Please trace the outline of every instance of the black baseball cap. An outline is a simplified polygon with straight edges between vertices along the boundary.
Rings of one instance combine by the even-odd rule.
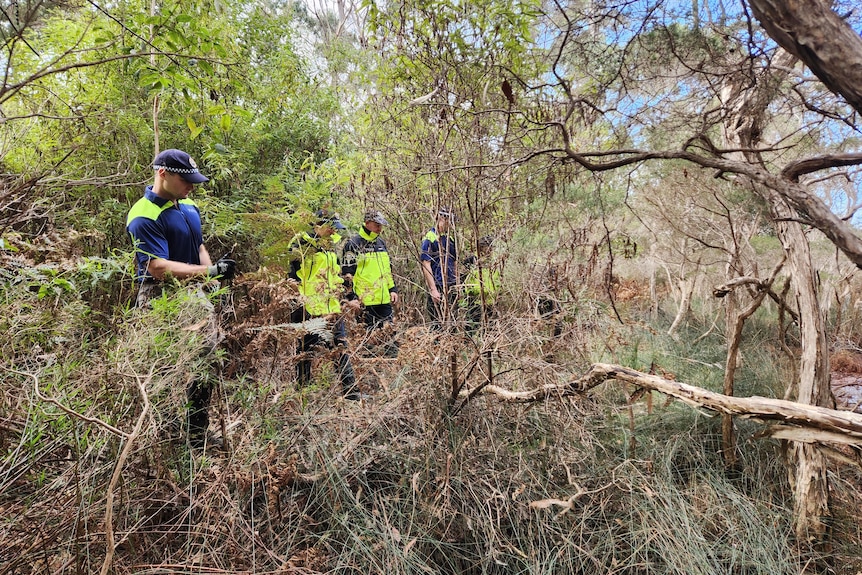
[[[318,219],[315,225],[330,225],[337,230],[343,230],[347,228],[342,223],[338,214],[336,213],[332,213],[325,209],[320,209],[315,212],[315,215]]]

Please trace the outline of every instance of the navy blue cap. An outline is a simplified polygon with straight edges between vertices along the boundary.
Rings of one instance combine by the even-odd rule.
[[[325,209],[320,209],[315,214],[318,220],[315,225],[330,225],[337,230],[343,230],[347,228],[341,223],[338,213],[331,213]]]
[[[166,171],[179,174],[181,178],[190,183],[196,184],[201,183],[208,182],[209,178],[200,173],[197,165],[188,153],[177,149],[168,149],[159,153],[153,162],[153,168],[156,169],[164,168]]]

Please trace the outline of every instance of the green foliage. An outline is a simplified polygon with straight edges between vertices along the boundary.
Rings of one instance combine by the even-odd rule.
[[[262,180],[286,173],[300,180],[308,153],[324,158],[332,141],[328,120],[338,105],[322,86],[311,81],[285,30],[291,29],[291,13],[206,2],[160,4],[158,14],[146,14],[133,4],[118,4],[108,11],[77,10],[67,5],[46,13],[39,26],[25,30],[26,46],[8,53],[15,59],[0,91],[6,119],[0,151],[5,170],[36,178],[61,168],[65,178],[41,184],[37,193],[54,204],[57,224],[108,232],[107,250],[126,242],[122,225],[128,207],[140,194],[138,183],[127,194],[117,185],[149,180],[154,138],[152,116],[157,113],[161,146],[187,149],[213,179],[206,189],[232,207],[246,205],[255,195]],[[117,205],[119,209],[97,210],[92,207]]]
[[[49,5],[20,37],[1,27],[9,74],[1,88],[0,160],[5,175],[0,197],[16,217],[2,220],[0,273],[0,308],[2,500],[11,570],[57,571],[57,557],[80,572],[96,572],[104,552],[105,487],[121,448],[135,442],[115,500],[116,572],[159,563],[244,572],[491,573],[797,573],[808,565],[789,534],[792,506],[779,451],[752,423],[739,423],[741,467],[728,473],[720,459],[718,420],[654,393],[632,402],[632,391],[609,381],[584,398],[557,398],[526,407],[479,395],[453,414],[444,408],[454,378],[485,383],[485,366],[470,357],[488,351],[497,385],[525,390],[574,380],[597,358],[719,390],[725,353],[718,302],[703,294],[728,269],[763,276],[780,255],[764,202],[714,173],[698,178],[679,161],[614,173],[586,173],[588,163],[629,157],[618,146],[714,153],[697,136],[722,137],[714,88],[741,75],[747,84],[765,52],[738,25],[709,27],[661,18],[640,4],[569,3],[559,9],[534,1],[362,3],[367,12],[343,22],[333,14],[310,14],[297,2],[166,1],[157,8],[122,1],[108,6]],[[250,340],[289,314],[294,294],[265,290],[283,280],[291,238],[307,229],[322,206],[354,219],[366,207],[384,208],[402,297],[398,323],[405,346],[397,365],[357,357],[357,374],[380,381],[374,404],[341,403],[331,366],[320,366],[315,384],[297,391],[292,378],[296,333]],[[267,267],[235,282],[238,310],[252,290],[264,291],[258,324],[246,318],[226,327],[241,342],[227,355],[212,353],[202,329],[220,295],[201,297],[177,282],[148,309],[129,308],[131,255],[124,229],[125,214],[151,175],[157,125],[159,146],[189,150],[212,181],[193,193],[204,214],[206,243],[215,258],[230,250],[245,271]],[[416,244],[440,203],[455,207],[461,251],[492,232],[505,283],[499,326],[476,337],[429,335],[418,324],[423,298],[415,264]],[[737,394],[780,396],[786,381],[782,344],[798,342],[796,329],[779,342],[772,303],[747,320]],[[234,445],[222,455],[191,453],[175,434],[185,413],[187,384],[206,377],[221,391],[211,412]],[[805,131],[790,99],[775,105],[772,139],[785,147],[763,157],[770,170],[810,149],[858,144],[827,125]],[[664,335],[677,304],[662,290],[691,277],[704,277],[687,320],[672,337]],[[831,487],[844,503],[834,527],[848,549],[859,537],[849,510],[859,507],[849,479]],[[547,296],[561,306],[554,318],[537,317],[537,302]],[[152,407],[139,437],[125,436],[148,403]],[[832,285],[847,276],[830,267],[820,277]],[[647,294],[646,278],[659,281],[656,295]],[[367,16],[371,31],[350,26]],[[609,297],[626,287],[631,299]],[[802,96],[810,81],[793,87]]]

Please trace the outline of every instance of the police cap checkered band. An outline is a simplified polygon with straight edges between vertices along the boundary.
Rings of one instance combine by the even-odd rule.
[[[153,162],[153,168],[157,170],[162,168],[169,172],[178,174],[183,179],[190,183],[203,183],[210,180],[200,172],[197,165],[188,153],[177,149],[168,149],[159,153]]]
[[[446,207],[439,208],[437,216],[440,218],[454,219],[454,212],[450,208]]]
[[[330,225],[337,230],[343,230],[347,228],[341,223],[339,215],[337,213],[333,213],[326,209],[320,209],[315,212],[315,216],[318,218],[315,225]]]

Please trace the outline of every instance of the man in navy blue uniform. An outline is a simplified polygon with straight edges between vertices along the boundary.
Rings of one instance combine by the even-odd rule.
[[[449,208],[440,208],[437,213],[436,222],[424,237],[421,245],[420,258],[424,280],[428,289],[427,308],[433,329],[439,329],[442,324],[450,324],[454,319],[454,313],[457,294],[457,252],[455,242],[451,235],[451,229],[455,214]]]
[[[185,151],[169,149],[158,154],[153,163],[155,175],[154,183],[146,188],[143,197],[136,202],[128,214],[127,229],[135,246],[136,268],[136,280],[143,285],[157,285],[169,274],[178,279],[221,275],[225,277],[234,275],[236,263],[231,260],[221,260],[214,265],[203,242],[200,213],[195,203],[188,197],[195,185],[209,181],[199,170],[193,159]]]
[[[169,276],[182,280],[191,279],[207,280],[218,276],[227,279],[234,277],[236,264],[233,260],[223,259],[214,264],[203,242],[200,213],[195,203],[188,197],[195,185],[209,181],[200,171],[188,153],[175,149],[167,149],[158,154],[153,162],[155,172],[154,183],[145,189],[144,196],[135,203],[129,212],[126,225],[135,249],[136,281],[139,286],[136,305],[145,307],[151,298],[161,296],[164,279]],[[188,419],[189,438],[193,445],[203,445],[209,421],[207,412],[213,388],[205,375],[196,374],[188,391],[189,404]],[[213,312],[206,334],[209,352],[213,351],[219,340],[218,325]]]

